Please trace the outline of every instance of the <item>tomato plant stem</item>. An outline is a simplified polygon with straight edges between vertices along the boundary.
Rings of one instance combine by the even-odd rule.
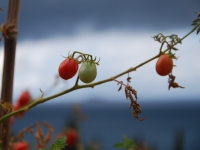
[[[159,53],[153,57],[134,67],[132,67],[119,74],[116,75],[110,78],[96,82],[88,84],[80,85],[78,85],[79,78],[77,77],[76,81],[74,86],[66,90],[51,96],[44,98],[40,98],[32,103],[16,111],[9,113],[4,116],[0,118],[0,122],[2,122],[14,115],[19,114],[17,113],[25,112],[29,110],[35,106],[39,104],[43,103],[50,100],[63,95],[79,89],[86,88],[92,88],[98,85],[102,84],[115,80],[115,79],[128,73],[134,71],[144,65],[150,62],[159,57],[162,53]],[[182,38],[181,37],[181,42],[184,39],[196,30],[199,26],[196,26],[188,33]],[[169,51],[170,49],[170,47],[163,51],[163,53]],[[178,44],[180,42],[177,42],[173,44],[172,47]],[[82,54],[79,52],[74,52],[73,54],[77,53]]]

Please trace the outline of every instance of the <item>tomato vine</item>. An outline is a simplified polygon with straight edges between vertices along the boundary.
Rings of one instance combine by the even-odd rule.
[[[161,56],[163,53],[168,52],[170,53],[172,49],[175,50],[177,49],[173,47],[176,45],[182,43],[182,41],[192,33],[196,30],[198,35],[200,28],[200,16],[197,17],[199,18],[195,20],[195,25],[193,22],[194,28],[183,37],[181,38],[177,38],[177,36],[166,36],[173,40],[174,41],[169,43],[165,41],[164,42],[162,41],[160,50],[159,54],[158,54],[151,58],[134,67],[132,67],[114,76],[97,82],[86,84],[80,85],[78,84],[79,78],[79,76],[78,76],[74,85],[74,86],[68,89],[56,94],[45,98],[41,97],[37,100],[20,109],[9,113],[0,118],[0,122],[2,122],[14,115],[19,114],[17,113],[25,112],[37,105],[45,102],[60,96],[71,92],[79,89],[86,88],[93,88],[98,85],[113,81],[114,80],[119,77],[124,75],[137,69]],[[80,52],[75,51],[71,56],[74,58],[75,53],[76,54],[80,54],[82,56],[77,56],[83,58],[81,62],[80,60],[80,63],[85,61],[86,60],[97,60],[95,59],[97,58],[93,59],[93,56],[89,54],[85,54]],[[183,87],[174,82],[175,78],[176,77],[171,74],[169,74],[169,90],[171,86],[175,88],[178,87],[184,88]],[[165,42],[168,46],[167,47],[165,50],[161,51]],[[158,34],[160,35],[156,37],[152,37],[158,41],[160,41],[158,39],[161,34]],[[98,64],[99,62],[99,61],[95,63]]]

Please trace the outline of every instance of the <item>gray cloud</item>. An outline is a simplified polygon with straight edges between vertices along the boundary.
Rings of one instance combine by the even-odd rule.
[[[42,38],[59,35],[70,35],[74,34],[79,31],[78,29],[85,25],[91,30],[99,31],[113,29],[111,28],[126,30],[159,30],[159,32],[166,30],[175,29],[186,28],[190,27],[190,22],[195,19],[196,16],[195,11],[199,11],[200,1],[198,0],[176,0],[178,1],[170,0],[166,1],[154,0],[150,0],[146,1],[142,0],[128,0],[124,1],[118,0],[113,1],[109,0],[94,1],[86,0],[50,0],[25,0],[21,1],[20,28],[20,32],[19,39],[21,40],[29,38],[33,39]],[[7,1],[2,1],[0,5],[5,11],[0,13],[0,22],[4,22],[7,10]]]

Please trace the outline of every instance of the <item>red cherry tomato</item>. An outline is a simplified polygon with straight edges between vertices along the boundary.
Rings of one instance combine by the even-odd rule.
[[[164,76],[165,76],[172,72],[173,66],[173,61],[171,57],[167,54],[164,54],[160,56],[156,64],[156,71],[159,75]]]
[[[66,80],[67,80],[71,78],[77,73],[78,69],[78,64],[76,60],[72,58],[68,58],[64,60],[60,65],[58,70],[60,77]]]
[[[13,125],[15,120],[14,116],[13,115],[10,119],[10,125]]]
[[[77,131],[73,129],[69,129],[67,132],[67,136],[66,134],[67,138],[67,141],[66,142],[68,146],[74,146],[76,143],[78,139],[78,135]]]
[[[14,150],[28,150],[28,143],[26,142],[18,142],[14,144]]]
[[[20,96],[18,100],[18,103],[22,106],[23,106],[29,103],[31,98],[30,93],[28,91],[24,91]]]

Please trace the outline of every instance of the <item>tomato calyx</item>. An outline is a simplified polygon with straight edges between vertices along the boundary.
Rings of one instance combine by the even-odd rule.
[[[180,57],[176,57],[175,54],[177,53],[172,53],[171,50],[166,54],[169,55],[172,59],[176,59],[176,60]]]
[[[96,56],[93,60],[93,56],[90,54],[85,54],[81,52],[75,51],[70,55],[68,57],[74,58],[77,62],[79,64],[84,63],[82,62],[88,61],[88,60],[93,62],[97,65],[99,65],[100,59],[100,57],[98,61],[96,61]],[[76,56],[75,58],[75,54],[78,54],[77,58]],[[81,60],[78,59],[82,58],[81,59]]]

